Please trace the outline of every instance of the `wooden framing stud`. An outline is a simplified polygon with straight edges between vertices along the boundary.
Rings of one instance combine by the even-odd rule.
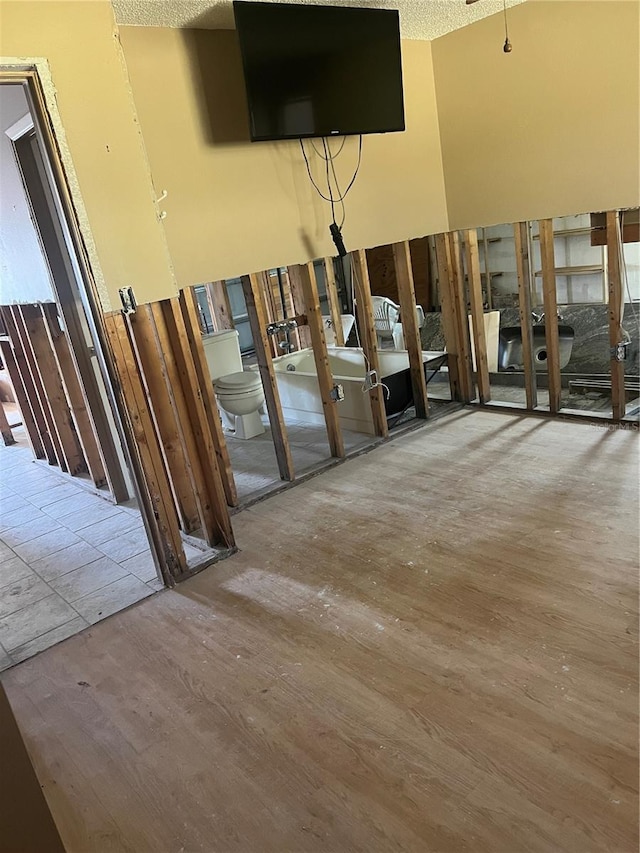
[[[307,313],[305,286],[301,279],[300,270],[305,268],[302,266],[289,266],[287,272],[293,309],[295,315],[306,315]],[[299,326],[297,330],[299,337],[301,349],[312,348],[312,338],[309,326]]]
[[[201,336],[198,331],[198,314],[195,294],[192,286],[180,291],[179,300],[196,373],[198,386],[213,442],[226,499],[228,505],[234,507],[239,503],[227,445],[225,439]]]
[[[155,520],[154,539],[162,557],[160,569],[163,579],[168,586],[174,586],[176,581],[188,575],[187,563],[180,534],[177,514],[158,440],[149,408],[146,390],[141,381],[141,366],[138,361],[132,332],[124,317],[118,313],[104,316],[105,326],[116,366],[125,409],[130,421],[144,476],[144,482],[153,510]]]
[[[464,235],[472,324],[474,336],[474,347],[477,382],[480,402],[484,404],[491,401],[491,393],[487,352],[487,345],[485,329],[482,284],[480,271],[478,237],[476,229],[464,230]]]
[[[23,377],[18,367],[12,343],[9,338],[2,338],[0,342],[0,352],[9,376],[16,400],[21,413],[22,419],[33,454],[36,459],[42,459],[46,457],[41,435],[36,422],[32,407],[26,392]]]
[[[459,376],[463,398],[466,403],[475,398],[471,352],[471,342],[470,338],[463,262],[459,231],[454,231],[447,234],[450,246],[452,295],[458,339],[460,371]]]
[[[625,416],[626,406],[624,361],[620,360],[617,356],[624,337],[622,323],[624,303],[624,292],[622,284],[621,267],[622,246],[619,215],[617,211],[609,211],[606,215],[608,290],[609,341],[611,349],[610,367],[612,398],[612,415],[615,420],[620,420]]]
[[[272,435],[281,479],[292,482],[295,478],[293,462],[271,355],[269,339],[266,332],[267,318],[264,297],[264,274],[250,274],[241,278],[259,370],[263,386]]]
[[[459,343],[458,325],[456,320],[455,307],[453,296],[453,279],[451,249],[447,234],[443,233],[435,236],[436,256],[438,270],[439,292],[445,345],[448,356],[447,363],[452,400],[460,401],[465,400],[461,384],[461,365]]]
[[[173,388],[177,409],[177,414],[182,423],[186,453],[191,465],[194,490],[199,507],[206,541],[211,545],[223,545],[228,548],[234,547],[234,538],[225,495],[218,467],[214,444],[202,398],[184,318],[177,297],[152,304],[158,340],[161,348],[171,347],[173,358],[168,365],[170,381],[177,383],[178,388]]]
[[[405,344],[408,353],[410,372],[414,403],[417,417],[425,420],[428,416],[429,408],[426,381],[423,362],[421,339],[417,320],[415,292],[409,241],[393,244],[393,255],[400,308],[400,316]]]
[[[559,353],[558,311],[557,302],[553,224],[553,219],[545,219],[539,221],[543,293],[543,298],[545,317],[545,334],[547,354],[548,383],[549,387],[549,408],[551,413],[557,413],[561,407],[561,378]]]
[[[334,331],[336,346],[341,347],[345,346],[344,334],[341,316],[342,312],[337,287],[334,263],[334,259],[326,256],[323,260],[323,265],[325,280],[325,286],[331,319]]]
[[[517,272],[519,301],[519,310],[525,383],[526,408],[533,411],[537,405],[537,392],[536,375],[533,348],[533,335],[531,293],[531,265],[529,251],[528,222],[519,222],[514,224],[515,251]]]
[[[313,263],[291,268],[300,286],[304,297],[307,312],[308,324],[315,362],[328,439],[332,457],[344,458],[345,452],[337,402],[333,394],[334,382],[330,366],[314,267]]]
[[[233,329],[234,325],[231,307],[228,296],[226,281],[219,280],[206,285],[207,298],[214,322],[217,331]]]
[[[365,250],[360,249],[351,253],[352,271],[356,300],[356,318],[365,360],[365,369],[376,372],[377,377],[381,381],[374,317],[372,298]],[[388,437],[389,432],[384,401],[384,391],[380,384],[368,390],[375,434],[380,437]]]

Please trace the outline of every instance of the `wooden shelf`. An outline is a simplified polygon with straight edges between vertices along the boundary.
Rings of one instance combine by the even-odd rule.
[[[555,269],[555,274],[558,276],[568,276],[587,275],[591,274],[602,273],[604,270],[603,266],[599,265],[582,265],[584,266],[560,267]],[[535,276],[538,277],[542,275],[542,270],[535,270]]]
[[[581,228],[569,229],[554,231],[553,234],[554,237],[565,237],[585,235],[589,235],[592,230],[590,227],[585,227]],[[539,240],[539,234],[531,236],[533,240]]]

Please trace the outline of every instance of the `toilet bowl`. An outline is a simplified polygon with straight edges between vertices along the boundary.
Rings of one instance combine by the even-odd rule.
[[[264,394],[259,374],[252,371],[243,371],[243,364],[236,330],[224,330],[202,337],[205,355],[223,423],[226,429],[234,433],[234,437],[248,439],[261,434],[265,431],[258,411],[264,403]]]
[[[244,371],[222,376],[214,381],[214,391],[223,416],[223,423],[227,428],[233,430],[235,438],[250,439],[265,432],[259,412],[264,402],[264,394],[260,376],[252,371]]]

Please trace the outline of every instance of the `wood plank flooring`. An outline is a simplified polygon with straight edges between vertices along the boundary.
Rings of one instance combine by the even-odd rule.
[[[67,850],[136,853],[333,853],[405,851],[420,853],[633,853],[638,850],[638,437],[636,432],[483,411],[461,411],[245,511],[233,518],[241,553],[172,590],[163,592],[4,673],[2,678]]]

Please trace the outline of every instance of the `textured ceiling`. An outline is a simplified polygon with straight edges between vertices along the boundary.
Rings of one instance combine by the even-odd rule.
[[[503,7],[503,0],[482,0],[468,7],[463,0],[286,0],[291,2],[346,6],[393,8],[399,9],[403,37],[411,39],[423,39],[430,40],[480,19],[501,11]],[[231,0],[112,0],[117,21],[121,26],[189,27],[215,29],[233,29],[234,25]],[[506,0],[508,6],[516,5],[526,0]],[[268,0],[275,3],[280,0]]]

